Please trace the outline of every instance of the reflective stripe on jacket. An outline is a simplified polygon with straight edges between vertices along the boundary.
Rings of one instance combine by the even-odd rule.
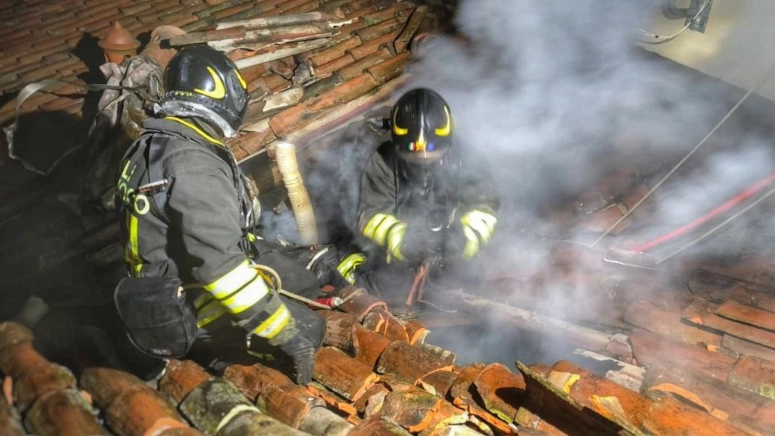
[[[213,320],[225,310],[243,320],[253,318],[263,310],[270,291],[262,277],[252,268],[243,247],[251,204],[238,167],[230,151],[221,143],[184,120],[164,119],[148,119],[144,124],[145,131],[130,147],[122,163],[118,186],[118,197],[123,204],[126,217],[126,259],[133,276],[178,276],[186,283],[199,283],[221,306],[203,305],[198,308],[200,325]],[[275,308],[267,317],[275,316],[271,323],[262,323],[260,327],[275,326],[261,336],[271,337],[287,325],[287,308]],[[165,183],[151,179],[151,141],[163,141],[165,145],[155,163],[162,167],[157,171]],[[160,189],[164,202],[157,201]]]

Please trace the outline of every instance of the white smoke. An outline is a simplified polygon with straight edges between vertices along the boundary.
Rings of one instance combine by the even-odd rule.
[[[652,27],[643,17],[651,17],[660,2],[587,0],[574,1],[461,0],[455,23],[466,41],[451,37],[438,37],[428,46],[415,70],[411,86],[425,86],[436,90],[451,104],[458,142],[472,154],[481,156],[498,185],[503,202],[496,245],[486,263],[491,273],[506,272],[521,274],[539,266],[554,241],[532,238],[531,229],[546,206],[558,206],[577,197],[585,188],[623,165],[636,165],[652,185],[711,130],[744,92],[640,49],[636,29]],[[644,241],[701,215],[774,170],[769,145],[756,130],[744,129],[740,118],[732,117],[699,154],[654,196],[652,212],[631,237]],[[566,283],[546,284],[544,301],[537,303],[558,318],[571,318],[580,311],[603,309],[594,305],[600,298],[586,299],[591,307],[568,306],[570,301],[585,301],[583,293],[601,291]],[[568,239],[589,242],[589,235],[570,235]]]

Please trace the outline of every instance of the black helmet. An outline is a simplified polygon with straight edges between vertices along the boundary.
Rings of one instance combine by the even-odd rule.
[[[206,45],[183,48],[171,59],[165,71],[164,78],[165,93],[161,101],[161,112],[166,115],[203,118],[218,127],[228,137],[235,136],[245,114],[249,97],[246,83],[240,75],[236,66],[226,55]]]
[[[425,88],[418,88],[409,91],[399,98],[392,111],[391,122],[392,141],[400,157],[410,163],[428,164],[440,161],[451,147],[453,127],[449,106],[443,98],[436,92]]]

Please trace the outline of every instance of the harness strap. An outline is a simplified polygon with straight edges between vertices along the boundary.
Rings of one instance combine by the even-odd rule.
[[[139,190],[147,190],[158,212],[162,216],[166,216],[165,211],[165,207],[168,197],[166,191],[169,184],[170,180],[164,178],[162,160],[166,146],[170,139],[168,135],[155,135],[151,140],[147,148],[148,176],[148,184],[142,186]]]

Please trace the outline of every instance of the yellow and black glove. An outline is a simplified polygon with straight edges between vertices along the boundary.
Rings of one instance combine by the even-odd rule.
[[[237,323],[254,335],[267,339],[271,345],[277,346],[292,358],[297,373],[297,383],[303,385],[311,381],[314,370],[314,358],[316,350],[320,347],[325,333],[325,322],[318,314],[306,307],[272,291],[265,300],[258,303],[262,307],[261,311],[249,319]]]
[[[482,210],[474,209],[462,215],[459,222],[461,226],[463,236],[465,239],[465,245],[462,251],[462,257],[466,259],[471,259],[479,252],[481,247],[488,243],[494,232],[497,223],[497,219],[494,214]]]
[[[349,285],[353,285],[356,280],[356,272],[362,264],[366,262],[367,256],[363,253],[353,253],[344,258],[337,266],[337,271],[343,280],[347,282]]]

